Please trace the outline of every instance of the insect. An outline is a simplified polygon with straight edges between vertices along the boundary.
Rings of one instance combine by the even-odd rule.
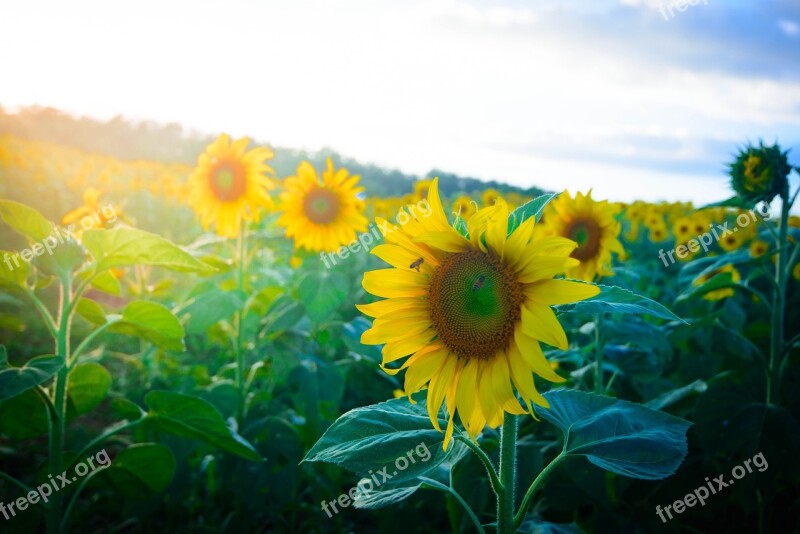
[[[409,268],[416,269],[417,272],[421,271],[420,270],[420,266],[424,263],[424,259],[421,257],[416,260],[410,264]]]
[[[477,291],[483,287],[485,280],[485,276],[483,275],[479,275],[472,287],[472,292],[476,292]]]

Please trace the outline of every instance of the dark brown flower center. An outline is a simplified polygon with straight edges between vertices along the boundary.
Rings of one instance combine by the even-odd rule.
[[[339,214],[340,208],[340,201],[337,195],[329,189],[324,187],[315,187],[306,194],[303,204],[303,209],[307,218],[314,223],[319,224],[329,224],[335,221]]]

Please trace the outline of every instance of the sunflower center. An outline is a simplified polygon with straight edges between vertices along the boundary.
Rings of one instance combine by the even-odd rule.
[[[303,207],[306,217],[314,223],[319,224],[329,224],[335,221],[339,214],[340,208],[340,201],[337,195],[332,191],[323,187],[316,187],[307,193],[304,200]]]
[[[238,199],[245,194],[247,185],[244,169],[239,165],[234,162],[220,161],[212,170],[210,177],[210,186],[215,196],[221,201],[233,201]]]
[[[449,350],[461,357],[470,358],[489,359],[508,346],[521,315],[521,307],[524,301],[523,288],[513,272],[496,257],[475,251],[469,251],[451,255],[438,266],[431,277],[429,293],[429,303],[431,319],[439,338]]]
[[[571,255],[572,258],[582,261],[594,258],[597,254],[600,248],[601,229],[595,221],[588,219],[576,219],[567,226],[566,231],[566,236],[576,242],[578,246]]]

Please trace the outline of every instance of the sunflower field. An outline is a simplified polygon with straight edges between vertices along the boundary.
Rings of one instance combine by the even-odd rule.
[[[373,190],[340,159],[302,160],[284,172],[275,168],[282,150],[223,134],[188,155],[193,164],[114,156],[0,131],[0,532],[491,532],[508,533],[643,532],[800,532],[800,219],[793,214],[800,172],[780,145],[748,144],[728,163],[728,187],[714,204],[618,202],[571,188],[537,194],[491,187],[460,189],[440,176],[391,182],[402,194]]]

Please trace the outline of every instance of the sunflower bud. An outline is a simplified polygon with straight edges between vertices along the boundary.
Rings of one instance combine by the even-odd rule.
[[[788,175],[791,170],[786,157],[788,152],[781,152],[779,145],[765,146],[762,140],[757,147],[750,145],[740,152],[735,161],[730,166],[730,174],[732,178],[732,187],[744,203],[751,205],[762,201],[769,202],[777,195],[788,190]]]

